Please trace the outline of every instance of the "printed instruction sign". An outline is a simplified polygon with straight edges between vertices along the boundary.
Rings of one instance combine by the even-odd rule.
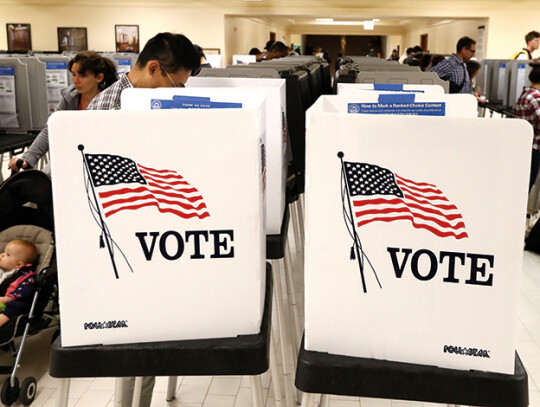
[[[0,67],[0,128],[10,129],[11,128],[18,128],[19,124],[17,114],[15,80],[14,67]]]
[[[49,111],[50,113],[54,112],[61,99],[61,90],[68,86],[68,79],[67,62],[46,62],[46,72],[47,92]]]

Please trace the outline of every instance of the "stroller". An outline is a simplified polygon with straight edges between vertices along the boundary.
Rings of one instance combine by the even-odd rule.
[[[51,181],[44,173],[34,170],[28,170],[14,175],[5,181],[0,187],[0,249],[3,249],[6,243],[14,239],[22,239],[34,242],[39,254],[35,269],[36,277],[36,288],[32,303],[28,305],[28,313],[13,318],[0,328],[0,346],[10,348],[15,359],[12,366],[0,366],[0,374],[10,374],[1,387],[0,400],[5,405],[10,406],[18,399],[25,407],[32,403],[36,395],[37,388],[36,379],[32,377],[25,378],[20,385],[16,375],[23,349],[29,332],[35,332],[50,324],[51,319],[47,319],[44,310],[49,305],[57,283],[53,239],[53,219]],[[23,335],[18,349],[16,349],[14,338]],[[56,308],[53,304],[53,315],[57,310],[57,301]]]

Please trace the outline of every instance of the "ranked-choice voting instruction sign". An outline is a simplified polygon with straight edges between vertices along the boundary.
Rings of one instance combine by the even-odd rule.
[[[306,128],[310,125],[309,117],[313,112],[342,113],[366,115],[401,115],[424,116],[453,117],[477,117],[477,101],[473,95],[465,94],[427,94],[366,91],[359,90],[352,95],[322,95],[307,112]]]
[[[460,369],[472,369],[513,374],[517,304],[522,264],[523,240],[529,175],[532,129],[526,121],[454,118],[356,115],[313,113],[307,137],[305,243],[305,345],[307,350]]]
[[[185,110],[56,112],[49,121],[59,283],[62,338],[63,345],[109,344],[203,338],[227,337],[259,333],[264,299],[264,247],[260,125],[256,109],[193,109]]]

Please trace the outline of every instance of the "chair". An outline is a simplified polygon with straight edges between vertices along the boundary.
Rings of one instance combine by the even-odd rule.
[[[71,347],[63,347],[59,337],[51,346],[50,376],[62,379],[58,393],[57,406],[67,406],[69,390],[70,377],[115,377],[138,376],[251,375],[252,393],[255,407],[263,407],[260,375],[269,369],[269,364],[275,365],[270,349],[271,345],[272,275],[271,265],[267,264],[266,275],[266,291],[263,318],[260,333],[255,335],[241,335],[230,338],[222,338],[111,345],[95,345]],[[278,382],[274,376],[272,382]]]
[[[302,407],[312,406],[315,393],[379,398],[422,401],[428,402],[489,407],[527,407],[529,403],[527,374],[516,351],[515,370],[513,375],[476,371],[465,371],[422,365],[337,355],[305,350],[303,341],[298,360],[295,386],[304,392]],[[322,397],[321,406],[327,401],[327,397]]]

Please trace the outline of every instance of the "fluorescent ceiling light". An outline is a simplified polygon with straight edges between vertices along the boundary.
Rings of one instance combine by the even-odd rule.
[[[364,21],[337,21],[325,22],[321,22],[317,21],[316,24],[327,25],[363,25],[364,23]]]
[[[364,24],[364,30],[373,30],[374,28],[374,21],[364,21],[363,26]]]
[[[381,21],[379,20],[381,19],[372,19],[372,21],[377,22]]]
[[[321,22],[332,22],[335,20],[332,18],[316,18],[316,21]]]

